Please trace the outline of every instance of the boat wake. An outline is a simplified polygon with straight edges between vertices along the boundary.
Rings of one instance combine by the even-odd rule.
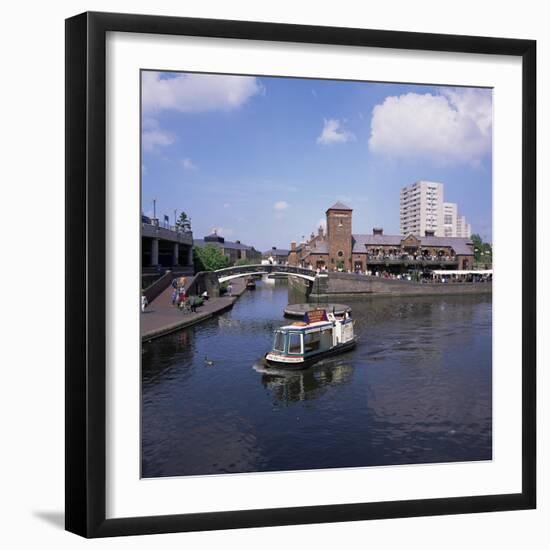
[[[266,374],[266,375],[283,377],[287,378],[295,376],[301,372],[297,370],[293,371],[286,369],[279,369],[272,367],[267,366],[263,360],[259,360],[252,365],[253,370],[261,374]]]

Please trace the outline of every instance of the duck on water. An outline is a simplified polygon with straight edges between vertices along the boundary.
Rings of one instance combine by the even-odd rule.
[[[296,322],[279,328],[275,330],[272,350],[266,354],[264,360],[267,366],[286,369],[304,369],[323,359],[348,351],[354,348],[356,344],[353,321],[348,311],[341,317],[337,317],[332,313],[327,313],[323,308],[306,312],[303,321]]]

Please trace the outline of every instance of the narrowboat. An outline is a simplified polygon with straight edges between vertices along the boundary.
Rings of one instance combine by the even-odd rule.
[[[305,313],[303,321],[299,321],[275,330],[272,350],[266,354],[264,359],[267,366],[285,369],[304,369],[323,359],[348,351],[354,348],[356,344],[353,321],[347,312],[341,317],[337,317],[332,313],[328,313],[323,309],[317,309]]]

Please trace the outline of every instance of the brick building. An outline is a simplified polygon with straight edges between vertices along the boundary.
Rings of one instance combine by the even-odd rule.
[[[338,201],[326,211],[327,235],[320,226],[316,234],[311,234],[310,239],[301,243],[292,242],[288,259],[289,265],[333,270],[356,271],[387,271],[399,273],[414,269],[473,269],[473,244],[469,238],[449,237],[436,237],[433,231],[425,230],[424,236],[406,235],[384,235],[383,228],[374,228],[372,234],[352,234],[352,209]]]

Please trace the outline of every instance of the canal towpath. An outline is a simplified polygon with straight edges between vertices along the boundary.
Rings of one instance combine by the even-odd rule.
[[[140,331],[142,341],[148,341],[190,326],[210,318],[231,308],[235,302],[246,290],[246,283],[243,277],[232,281],[232,296],[226,295],[218,297],[213,297],[205,301],[203,305],[197,308],[196,312],[184,313],[171,304],[172,286],[167,287],[158,297],[153,300],[141,315]]]

